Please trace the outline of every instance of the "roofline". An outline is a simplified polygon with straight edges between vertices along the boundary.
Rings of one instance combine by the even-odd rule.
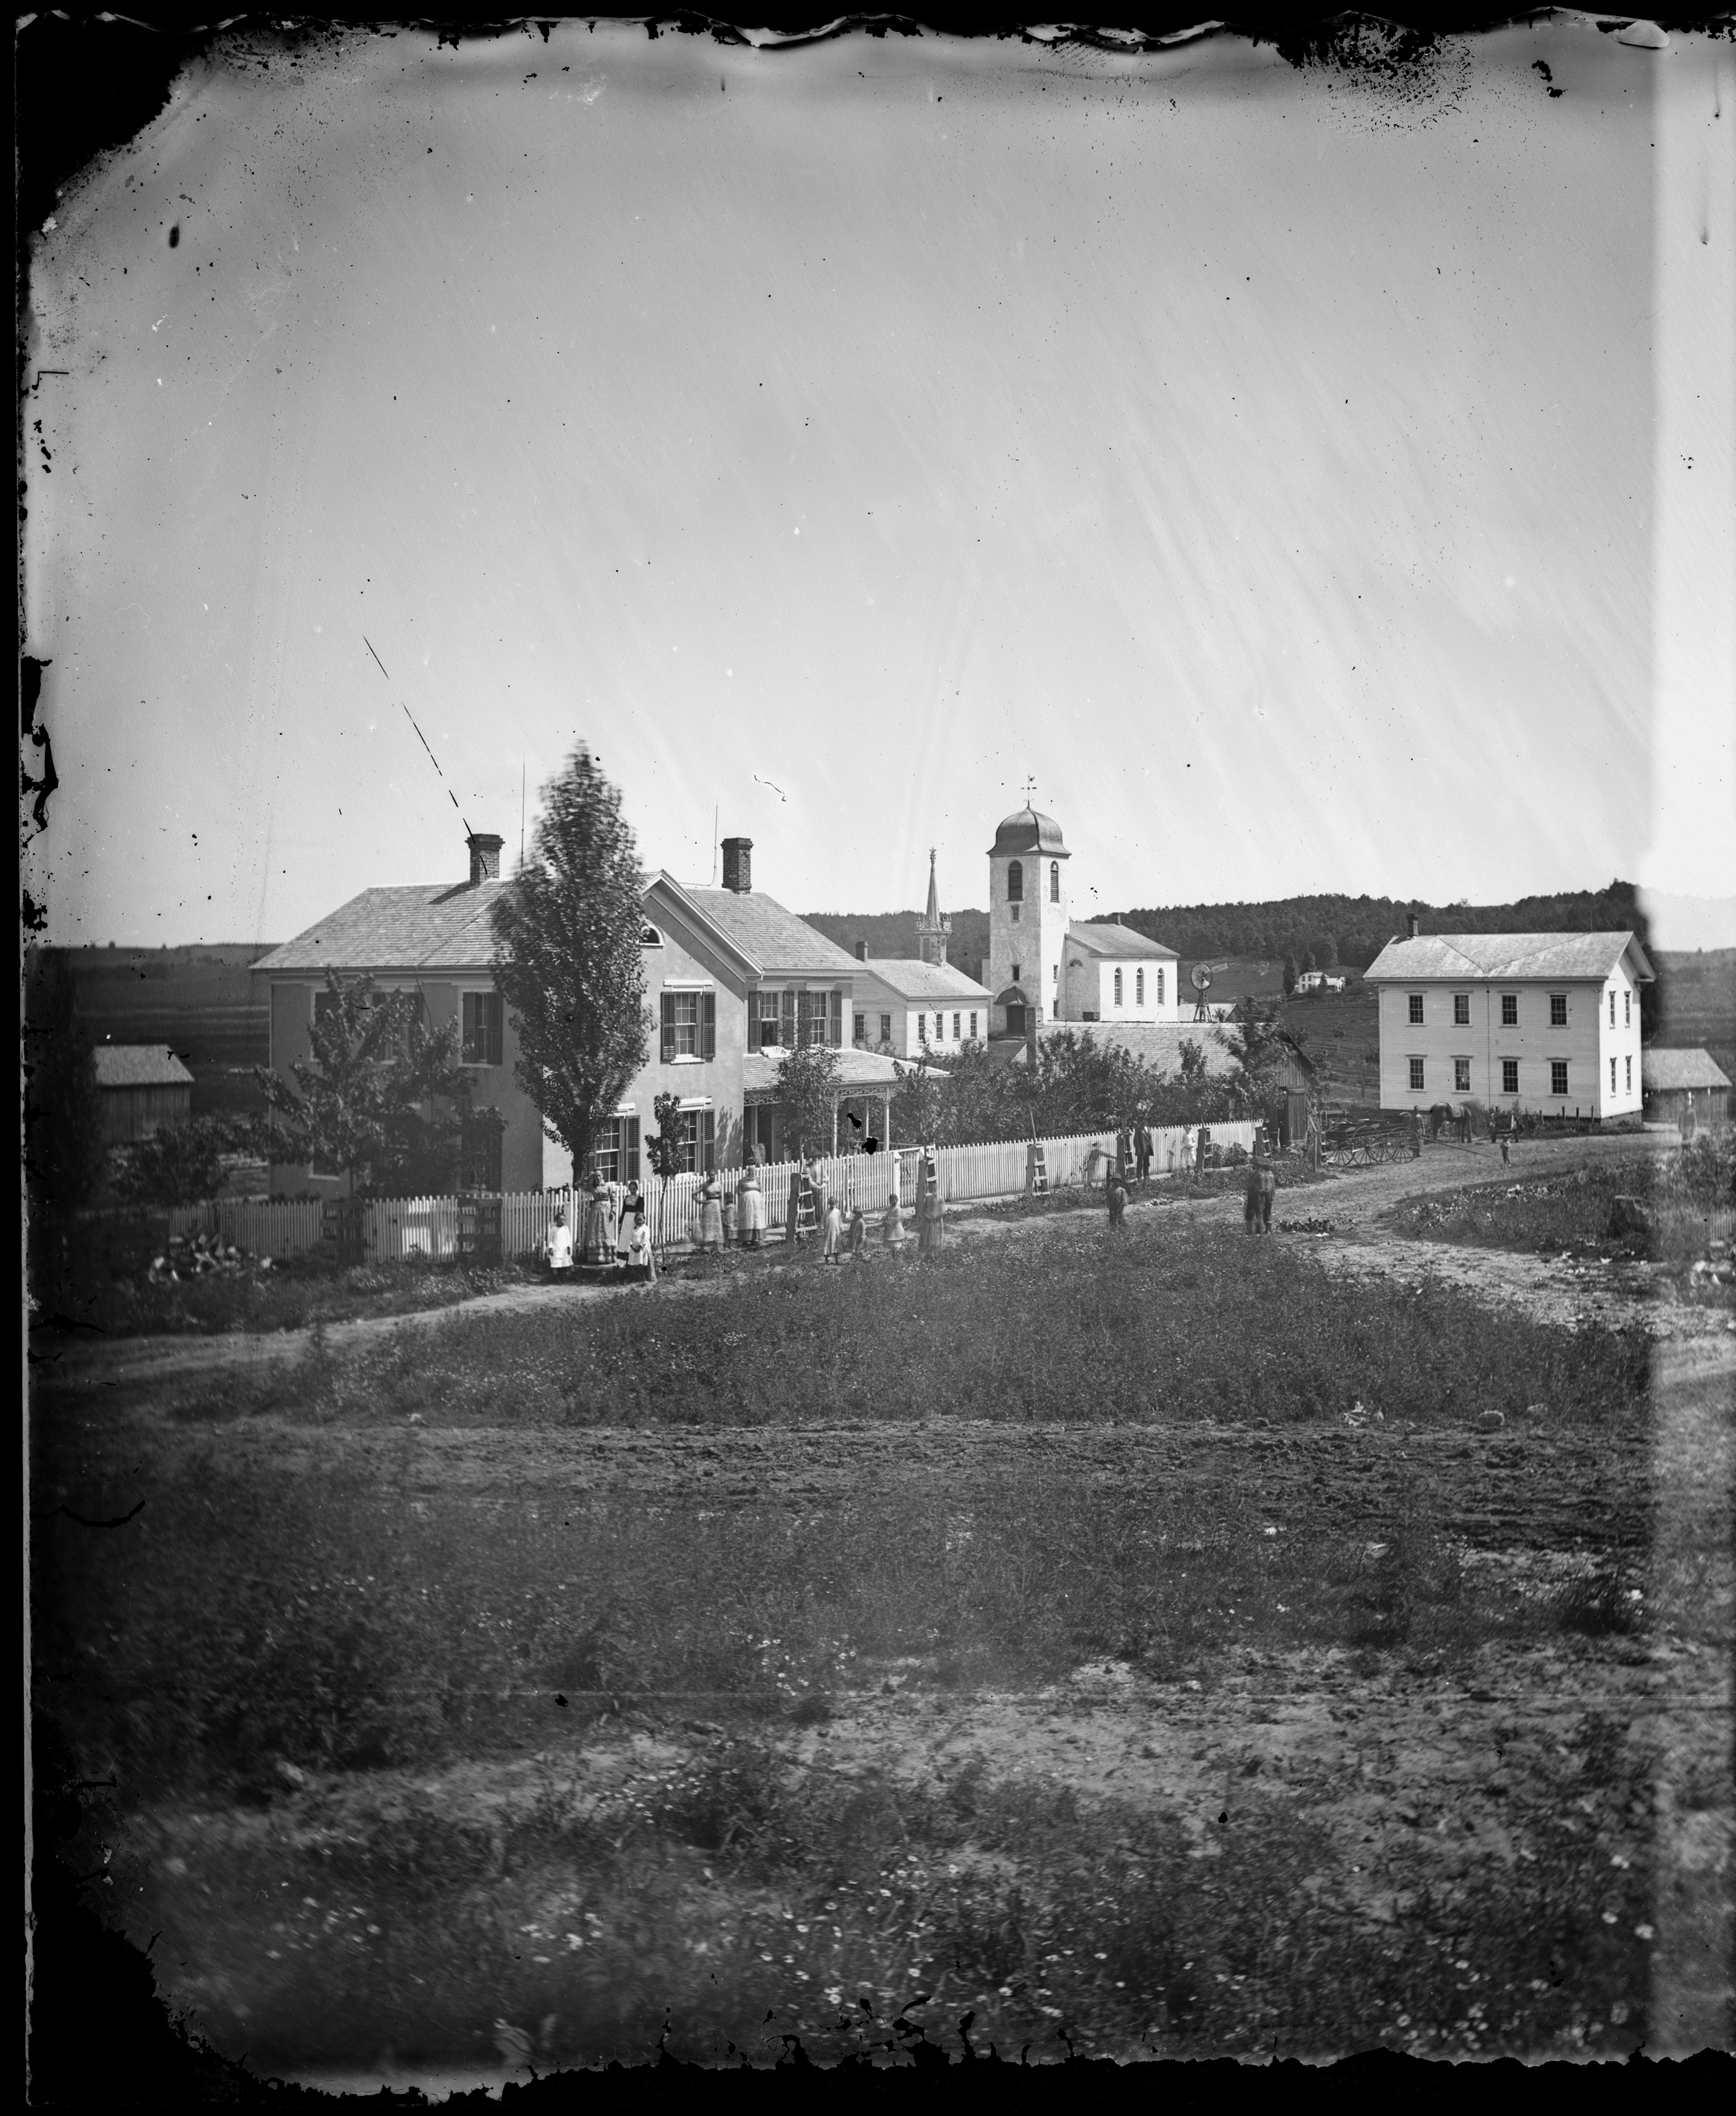
[[[1420,935],[1413,936],[1397,936],[1384,945],[1373,962],[1361,974],[1365,983],[1448,982],[1479,979],[1511,982],[1589,981],[1607,976],[1608,972],[1573,972],[1486,968],[1459,954],[1467,968],[1466,973],[1434,969],[1390,969],[1377,973],[1379,961],[1389,947],[1407,945],[1411,939],[1452,946],[1455,936]],[[1637,982],[1655,982],[1656,973],[1637,935],[1628,931],[1620,960],[1635,958]],[[1564,942],[1591,936],[1568,932],[1540,937]]]
[[[753,978],[762,978],[766,970],[695,901],[683,886],[666,871],[659,870],[645,886],[644,899],[648,901],[655,890],[663,888],[672,895],[680,912],[692,921],[702,936]]]

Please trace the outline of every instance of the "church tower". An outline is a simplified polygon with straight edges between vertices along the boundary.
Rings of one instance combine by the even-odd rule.
[[[918,927],[920,959],[924,963],[944,967],[946,962],[947,945],[951,932],[951,922],[942,917],[938,904],[936,872],[936,851],[931,848],[931,864],[926,911]]]
[[[1069,920],[1064,866],[1070,857],[1056,821],[1028,807],[1002,820],[990,851],[990,955],[986,982],[992,996],[991,1034],[1025,1035],[1061,1017],[1062,970]]]

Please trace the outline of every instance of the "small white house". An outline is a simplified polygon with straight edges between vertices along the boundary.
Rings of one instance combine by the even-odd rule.
[[[859,958],[853,968],[854,1046],[906,1059],[955,1054],[966,1042],[988,1041],[991,996],[988,990],[952,964],[907,959]]]
[[[1366,982],[1379,991],[1381,1108],[1418,1110],[1467,1099],[1499,1107],[1600,1117],[1639,1116],[1642,1106],[1640,991],[1655,974],[1632,932],[1420,936],[1413,921],[1410,937],[1389,942],[1366,972]]]
[[[1315,991],[1341,992],[1347,988],[1347,978],[1342,975],[1333,975],[1316,970],[1301,973],[1296,979],[1294,991],[1298,994],[1305,994]]]
[[[1176,951],[1118,922],[1071,922],[1066,929],[1058,1018],[1071,1023],[1172,1023],[1180,1019],[1178,983],[1179,961]]]

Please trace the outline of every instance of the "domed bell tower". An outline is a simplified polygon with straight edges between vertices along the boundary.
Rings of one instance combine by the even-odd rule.
[[[1061,973],[1069,917],[1065,875],[1069,854],[1057,822],[1029,807],[1003,820],[990,851],[990,952],[988,983],[992,996],[991,1034],[1028,1036],[1060,1017]]]

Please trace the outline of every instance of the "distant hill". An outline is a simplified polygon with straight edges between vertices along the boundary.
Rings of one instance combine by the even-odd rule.
[[[1365,969],[1389,939],[1404,934],[1407,915],[1416,914],[1425,932],[1564,932],[1628,928],[1650,949],[1649,928],[1634,886],[1617,879],[1602,890],[1565,892],[1502,904],[1441,905],[1370,896],[1323,895],[1246,903],[1220,903],[1136,908],[1120,914],[1135,929],[1174,948],[1185,960],[1295,957],[1299,964],[1311,952],[1322,969],[1342,964]]]
[[[91,947],[56,949],[71,970],[80,1014],[96,1042],[166,1044],[194,1074],[193,1108],[196,1115],[256,1106],[251,1068],[269,1061],[268,1009],[253,996],[247,968],[276,944],[219,944],[163,948]]]
[[[1661,950],[1653,954],[1664,989],[1656,1042],[1670,1046],[1701,1046],[1707,1049],[1732,1078],[1736,1079],[1736,947],[1692,951]]]
[[[912,911],[880,914],[804,913],[805,922],[852,954],[858,941],[866,941],[870,958],[915,959],[920,954],[917,931],[922,913]],[[987,911],[965,910],[946,913],[953,925],[947,952],[947,961],[973,978],[978,978],[979,964],[988,955],[989,922]]]

